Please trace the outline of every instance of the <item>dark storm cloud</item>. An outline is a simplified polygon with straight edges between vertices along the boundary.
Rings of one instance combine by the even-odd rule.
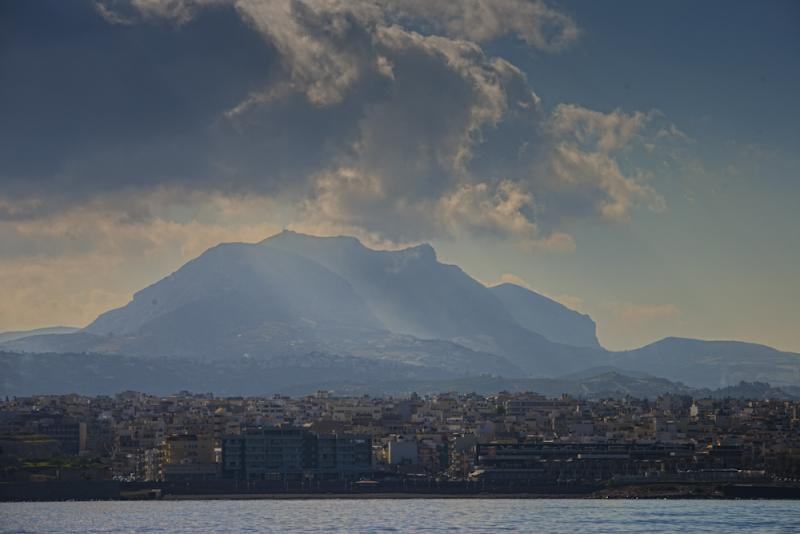
[[[557,231],[563,217],[624,218],[632,204],[655,193],[621,172],[613,157],[646,123],[639,115],[597,113],[577,107],[562,107],[552,115],[544,113],[523,72],[501,58],[487,56],[480,44],[509,34],[532,47],[552,52],[572,44],[580,33],[572,20],[541,2],[518,0],[467,0],[446,4],[412,0],[129,0],[4,4],[0,66],[4,81],[0,86],[0,219],[22,219],[92,203],[103,203],[127,222],[147,219],[151,210],[136,198],[160,189],[202,191],[225,195],[253,194],[280,199],[295,206],[297,216],[310,225],[369,232],[381,239],[404,241],[467,233],[537,240]],[[617,144],[605,142],[616,128],[626,131]],[[590,130],[592,135],[576,138],[570,128]]]
[[[179,26],[164,20],[133,26],[110,25],[99,16],[92,2],[51,1],[3,3],[0,32],[4,36],[0,56],[0,117],[0,175],[5,191],[60,197],[68,203],[96,193],[131,186],[157,185],[167,181],[179,181],[188,185],[212,179],[217,116],[228,107],[233,106],[253,90],[267,83],[276,63],[275,52],[227,6],[200,13],[191,25]]]

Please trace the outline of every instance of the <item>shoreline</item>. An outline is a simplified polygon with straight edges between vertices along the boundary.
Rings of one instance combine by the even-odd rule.
[[[337,500],[350,501],[363,500],[367,501],[396,500],[483,500],[491,501],[508,500],[585,500],[630,501],[682,500],[687,501],[740,501],[773,500],[796,501],[800,498],[764,497],[697,496],[684,495],[666,496],[638,496],[634,497],[608,496],[518,494],[460,495],[383,494],[363,495],[310,494],[298,495],[274,494],[255,494],[249,495],[231,494],[229,495],[180,495],[166,496],[160,499],[132,499],[120,498],[98,499],[62,499],[0,500],[0,504],[43,503],[68,502],[72,503],[89,502],[195,502],[218,501],[302,501]]]
[[[232,501],[241,500],[662,500],[666,499],[675,500],[734,500],[723,496],[694,497],[686,495],[668,497],[664,496],[619,497],[591,495],[539,494],[465,494],[461,495],[451,494],[419,494],[377,493],[375,494],[243,494],[197,495],[171,495],[165,496],[158,500],[165,501],[207,501],[228,500]]]
[[[585,488],[532,488],[515,491],[476,491],[458,492],[417,490],[413,491],[276,491],[272,490],[243,492],[217,491],[187,491],[188,489],[148,487],[129,488],[93,487],[85,486],[83,491],[69,483],[56,485],[39,483],[31,485],[7,485],[0,494],[0,502],[124,501],[151,501],[276,500],[416,500],[431,499],[450,500],[459,499],[510,500],[561,499],[624,500],[708,500],[731,499],[800,500],[800,486],[725,484],[654,484]]]

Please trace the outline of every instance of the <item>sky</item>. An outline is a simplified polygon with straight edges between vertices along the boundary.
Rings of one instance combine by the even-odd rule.
[[[354,234],[371,247],[391,249],[430,241],[442,262],[455,263],[483,283],[516,282],[594,317],[601,342],[610,349],[634,348],[668,336],[746,340],[800,352],[800,104],[800,5],[796,2],[696,2],[471,0],[440,2],[421,0],[1,0],[0,17],[0,332],[61,324],[84,326],[101,312],[127,303],[135,291],[160,279],[211,246],[224,241],[256,242],[285,228],[320,235]]]

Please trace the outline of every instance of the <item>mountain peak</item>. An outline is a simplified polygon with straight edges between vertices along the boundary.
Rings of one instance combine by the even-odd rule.
[[[366,251],[379,253],[396,254],[406,259],[417,259],[421,261],[433,263],[437,262],[437,255],[435,250],[429,243],[425,243],[397,250],[376,250],[365,245],[356,237],[343,235],[335,236],[316,236],[285,229],[279,233],[262,240],[258,245],[289,246],[294,251],[299,246],[304,248],[311,247],[323,247],[327,250],[338,249],[345,251]]]
[[[318,236],[302,233],[287,229],[285,229],[279,233],[271,236],[258,243],[259,245],[266,244],[286,243],[295,242],[303,242],[336,243],[351,246],[356,246],[360,248],[366,248],[357,238],[350,236]]]
[[[424,261],[437,262],[437,255],[435,250],[429,243],[424,243],[419,245],[403,249],[402,252],[408,255],[415,256],[419,259]]]

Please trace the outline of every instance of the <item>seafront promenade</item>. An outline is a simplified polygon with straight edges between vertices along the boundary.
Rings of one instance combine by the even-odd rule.
[[[0,484],[0,501],[10,502],[31,501],[150,500],[167,500],[336,499],[385,499],[472,498],[486,499],[599,498],[714,499],[725,498],[800,499],[800,486],[765,482],[758,484],[683,483],[619,484],[569,484],[555,485],[518,484],[492,485],[455,481],[438,482],[430,481],[370,481],[366,484],[334,482],[322,484],[272,483],[254,480],[250,484],[218,480],[214,481],[172,482],[61,481],[13,484]]]

